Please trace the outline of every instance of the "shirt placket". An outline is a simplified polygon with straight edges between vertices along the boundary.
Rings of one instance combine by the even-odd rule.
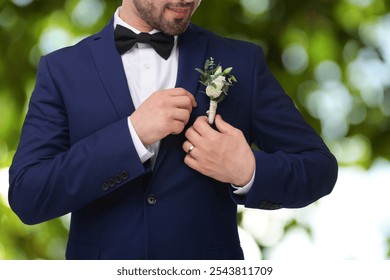
[[[141,64],[140,67],[140,91],[141,89],[142,102],[146,100],[149,96],[161,87],[157,83],[156,63],[153,59],[154,55],[154,49],[149,45],[143,44],[139,44],[139,56]]]

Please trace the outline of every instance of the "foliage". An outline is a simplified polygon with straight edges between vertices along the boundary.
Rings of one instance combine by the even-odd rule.
[[[267,1],[245,0],[227,0],[216,9],[216,1],[203,1],[200,10],[193,16],[196,22],[222,35],[252,41],[262,46],[266,55],[270,68],[286,91],[293,99],[305,118],[315,129],[321,133],[342,165],[358,164],[368,168],[377,157],[390,158],[390,120],[390,43],[388,39],[390,26],[389,1],[381,0],[329,0],[311,1],[299,0],[293,1],[271,0]],[[208,11],[218,11],[218,15],[207,16]]]
[[[194,22],[221,35],[254,42],[262,46],[270,68],[310,124],[322,134],[341,164],[350,165],[357,164],[368,168],[377,157],[390,159],[390,63],[390,27],[389,0],[294,0],[228,0],[220,1],[204,0],[193,18]],[[17,144],[29,97],[34,85],[37,64],[40,56],[60,47],[72,44],[103,27],[115,10],[120,1],[98,0],[62,0],[54,1],[32,0],[0,0],[0,168],[9,166]],[[57,254],[48,253],[48,244],[64,244],[66,229],[60,219],[34,227],[22,226],[0,199],[0,258],[58,258]]]
[[[4,204],[0,198],[0,259],[58,259],[56,260],[64,259],[65,255],[66,237],[67,237],[68,227],[65,218],[53,220],[39,225],[31,226],[23,225],[9,207]]]

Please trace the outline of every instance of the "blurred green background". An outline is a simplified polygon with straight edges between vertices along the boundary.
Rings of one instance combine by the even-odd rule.
[[[263,47],[270,68],[286,91],[291,96],[306,119],[323,137],[337,158],[341,167],[353,166],[368,169],[379,160],[388,163],[390,157],[390,0],[381,0],[203,0],[192,21],[223,36],[252,41]],[[99,31],[108,21],[121,1],[99,0],[0,0],[0,173],[5,177],[17,145],[29,98],[34,85],[37,66],[40,56],[59,48],[73,44],[92,33]],[[24,226],[9,208],[6,200],[7,182],[0,181],[0,259],[63,259],[68,229],[68,216],[35,226]],[[280,239],[292,228],[301,227],[310,235],[312,229],[299,224],[296,219],[292,218],[283,224],[283,232]],[[256,241],[265,259],[269,258],[267,251],[270,246],[257,237]],[[240,210],[239,219],[243,220],[245,211]],[[390,232],[386,233],[389,241]]]

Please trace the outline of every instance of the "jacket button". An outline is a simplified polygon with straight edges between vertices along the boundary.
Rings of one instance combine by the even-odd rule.
[[[122,182],[122,177],[120,175],[116,175],[115,178],[115,182],[118,184]]]
[[[110,186],[111,188],[115,186],[116,184],[114,179],[112,178],[111,177],[108,181],[109,188]]]
[[[148,196],[147,199],[147,203],[151,205],[155,205],[157,202],[157,197],[154,195],[152,194]]]
[[[128,179],[129,175],[127,171],[122,171],[120,176],[122,176],[120,177],[124,180]]]
[[[105,182],[103,184],[102,182],[101,188],[103,191],[107,191],[109,189],[109,185]]]

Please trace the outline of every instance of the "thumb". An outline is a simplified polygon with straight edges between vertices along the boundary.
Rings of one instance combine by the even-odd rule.
[[[225,122],[219,114],[215,117],[215,123],[216,127],[220,133],[224,134],[228,133],[234,129],[234,127],[229,124],[230,123]]]

